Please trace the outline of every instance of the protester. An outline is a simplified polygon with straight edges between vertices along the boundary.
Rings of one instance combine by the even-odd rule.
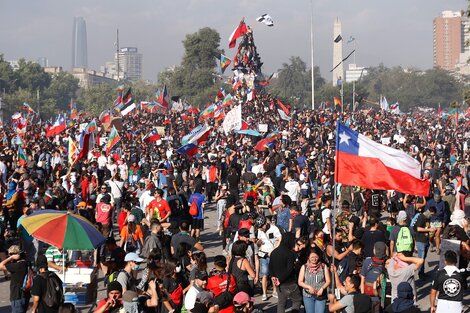
[[[30,298],[29,290],[27,291],[23,290],[23,285],[25,277],[28,273],[28,266],[25,253],[20,251],[19,246],[13,245],[8,249],[9,257],[4,260],[0,263],[0,270],[7,271],[11,274],[10,287],[10,299],[12,311],[10,312],[17,313],[24,313],[27,311]]]

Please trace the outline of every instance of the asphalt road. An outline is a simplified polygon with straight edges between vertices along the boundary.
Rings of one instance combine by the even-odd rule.
[[[221,239],[216,231],[216,214],[215,205],[208,205],[205,210],[205,228],[202,233],[201,240],[204,245],[206,254],[210,263],[214,256],[222,253],[221,243]],[[438,269],[439,259],[436,252],[429,252],[427,257],[425,270],[429,277],[426,281],[421,281],[416,278],[418,293],[418,304],[423,312],[429,312],[429,297],[433,273]],[[11,312],[9,297],[9,281],[5,281],[3,277],[3,272],[0,275],[0,313],[6,313]],[[265,302],[261,301],[261,294],[256,294],[256,307],[264,309],[266,313],[272,313],[276,312],[276,299],[271,297]],[[104,298],[106,293],[102,282],[103,278],[100,274],[98,286],[98,299]],[[78,312],[89,312],[92,308],[91,304],[86,306],[77,306]],[[467,291],[465,298],[465,304],[470,306],[470,295]],[[212,269],[212,263],[208,266]],[[469,308],[466,312],[470,312]],[[450,313],[457,313],[455,312],[447,312]]]

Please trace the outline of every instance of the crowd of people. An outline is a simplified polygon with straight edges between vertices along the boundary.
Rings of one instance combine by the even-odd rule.
[[[68,163],[68,141],[80,139],[79,124],[89,122],[91,118],[79,117],[76,124],[55,136],[47,138],[44,124],[30,124],[21,141],[13,128],[4,126],[0,168],[2,207],[0,218],[0,269],[10,281],[11,312],[25,312],[31,300],[33,312],[72,312],[74,307],[49,298],[49,286],[59,278],[52,273],[71,266],[71,260],[60,248],[46,245],[26,232],[20,221],[39,210],[67,210],[84,217],[97,227],[107,241],[96,251],[92,266],[99,268],[107,292],[106,297],[97,301],[96,312],[254,312],[256,306],[276,297],[277,313],[285,312],[289,302],[292,312],[322,313],[343,310],[347,312],[419,312],[417,286],[433,280],[429,302],[431,312],[458,312],[462,310],[470,248],[467,219],[470,215],[469,176],[470,155],[469,151],[470,129],[468,119],[455,120],[417,113],[397,115],[372,109],[341,113],[332,108],[313,111],[288,108],[289,119],[280,118],[276,99],[261,91],[248,99],[244,77],[260,66],[259,56],[251,50],[252,36],[245,36],[238,52],[238,79],[244,83],[235,90],[234,101],[227,109],[242,104],[244,120],[251,130],[266,123],[265,138],[272,138],[268,145],[255,149],[260,138],[235,133],[225,134],[218,120],[208,118],[201,122],[213,128],[207,139],[197,147],[197,154],[191,157],[177,152],[183,137],[199,123],[196,113],[169,111],[162,115],[138,111],[124,117],[120,142],[106,153],[105,127],[101,126],[95,131],[96,143],[93,150],[77,162]],[[407,152],[422,164],[423,177],[430,182],[429,194],[423,198],[393,190],[383,191],[335,184],[335,125],[338,120],[376,141]],[[216,256],[210,261],[205,252],[207,236],[218,242]],[[159,142],[146,142],[143,137],[158,127],[165,129]],[[23,287],[31,265],[37,274],[29,291]],[[205,220],[208,210],[216,210],[216,231]],[[427,264],[428,253],[436,253],[442,260],[441,266]],[[28,159],[23,163],[17,154],[20,146]],[[449,243],[459,241],[458,249],[448,249]]]

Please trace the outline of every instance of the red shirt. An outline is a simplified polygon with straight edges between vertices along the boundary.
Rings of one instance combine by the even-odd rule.
[[[227,282],[228,274],[221,274],[223,275],[216,274],[216,275],[209,277],[207,284],[207,289],[213,292],[214,296],[216,297],[226,290],[227,286]],[[229,292],[235,295],[236,291],[236,280],[232,273],[230,281]],[[218,311],[221,313],[234,313],[234,306],[232,305]]]
[[[159,215],[160,219],[164,218],[171,210],[167,201],[163,199],[162,198],[159,202],[155,199],[151,201],[148,206],[150,215],[152,218],[154,210],[157,209],[159,210]]]
[[[119,231],[121,232],[123,227],[124,227],[127,217],[127,213],[125,211],[121,210],[118,216],[117,222],[118,222],[119,227]]]
[[[104,311],[104,313],[109,313],[113,310],[122,306],[123,304],[122,300],[117,299],[116,301],[116,305],[115,306],[110,308],[110,309]],[[106,305],[107,299],[108,298],[105,298],[100,300],[95,310],[95,312],[102,307]]]

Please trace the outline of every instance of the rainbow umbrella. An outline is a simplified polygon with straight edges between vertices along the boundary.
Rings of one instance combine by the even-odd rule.
[[[92,250],[104,243],[105,239],[97,229],[86,219],[82,216],[65,211],[47,210],[41,210],[35,212],[29,216],[24,218],[21,223],[25,229],[31,236],[56,247],[66,250]]]

